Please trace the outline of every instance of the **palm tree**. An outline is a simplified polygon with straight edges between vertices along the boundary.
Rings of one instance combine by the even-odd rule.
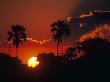
[[[51,29],[52,37],[56,43],[57,40],[57,57],[58,55],[58,50],[60,42],[62,42],[63,36],[66,40],[66,37],[67,39],[70,34],[69,24],[65,21],[58,20],[58,21],[52,24],[51,26],[52,28]]]
[[[12,32],[8,32],[7,35],[8,33],[8,38],[7,38],[9,46],[9,56],[10,54],[10,45],[11,47],[10,43],[13,36]]]
[[[12,25],[11,27],[11,31],[8,32],[9,38],[8,36],[8,41],[12,41],[13,42],[13,46],[16,47],[16,57],[18,57],[18,48],[20,45],[20,43],[21,45],[23,41],[26,41],[26,35],[25,30],[27,30],[23,27],[25,26],[19,25]]]

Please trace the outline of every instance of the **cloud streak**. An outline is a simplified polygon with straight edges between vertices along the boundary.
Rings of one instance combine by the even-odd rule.
[[[97,27],[93,30],[89,31],[91,32],[86,33],[80,37],[80,41],[83,41],[87,39],[91,39],[92,37],[92,39],[97,38],[101,38],[110,40],[109,36],[110,38],[110,24],[105,24],[105,25]]]

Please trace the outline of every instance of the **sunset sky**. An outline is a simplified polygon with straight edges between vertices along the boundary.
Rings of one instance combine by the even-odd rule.
[[[51,36],[50,30],[51,28],[51,24],[59,19],[64,19],[69,16],[76,17],[80,15],[81,13],[95,9],[108,10],[110,10],[110,1],[108,0],[0,0],[0,43],[6,39],[7,37],[7,33],[10,29],[10,26],[14,24],[19,24],[25,26],[25,29],[26,27],[28,37],[31,37],[36,40],[40,40],[49,39]],[[23,59],[23,63],[27,63],[26,62],[31,56],[35,56],[40,52],[47,52],[51,51],[56,53],[56,46],[54,42],[52,41],[43,45],[33,43],[29,42],[25,43],[24,45],[19,48],[19,56],[22,61]],[[82,33],[83,29],[80,29],[78,25],[76,23],[72,22],[71,27],[71,34],[70,39],[68,39],[63,45],[62,44],[60,49],[62,50],[66,47],[71,45],[73,41],[77,40]],[[5,43],[4,45],[0,46],[0,52],[8,52],[8,44]],[[13,48],[12,48],[11,52],[13,55],[14,57],[15,52]]]

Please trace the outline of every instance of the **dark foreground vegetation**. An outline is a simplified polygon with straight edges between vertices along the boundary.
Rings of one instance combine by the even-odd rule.
[[[4,53],[0,53],[0,82],[105,82],[109,81],[110,67],[109,69],[110,61],[110,42],[107,40],[98,38],[96,39],[90,39],[83,42],[78,42],[74,43],[74,46],[67,49],[65,54],[61,56],[56,56],[52,53],[43,53],[39,54],[38,59],[40,62],[40,64],[35,68],[30,68],[26,65],[25,64],[21,64],[21,61],[16,57],[11,57],[8,55]]]

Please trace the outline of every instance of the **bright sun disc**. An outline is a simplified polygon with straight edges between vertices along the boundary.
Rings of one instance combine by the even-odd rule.
[[[29,67],[33,67],[33,68],[37,66],[39,64],[39,60],[38,62],[37,57],[31,57],[28,61],[28,65]]]

